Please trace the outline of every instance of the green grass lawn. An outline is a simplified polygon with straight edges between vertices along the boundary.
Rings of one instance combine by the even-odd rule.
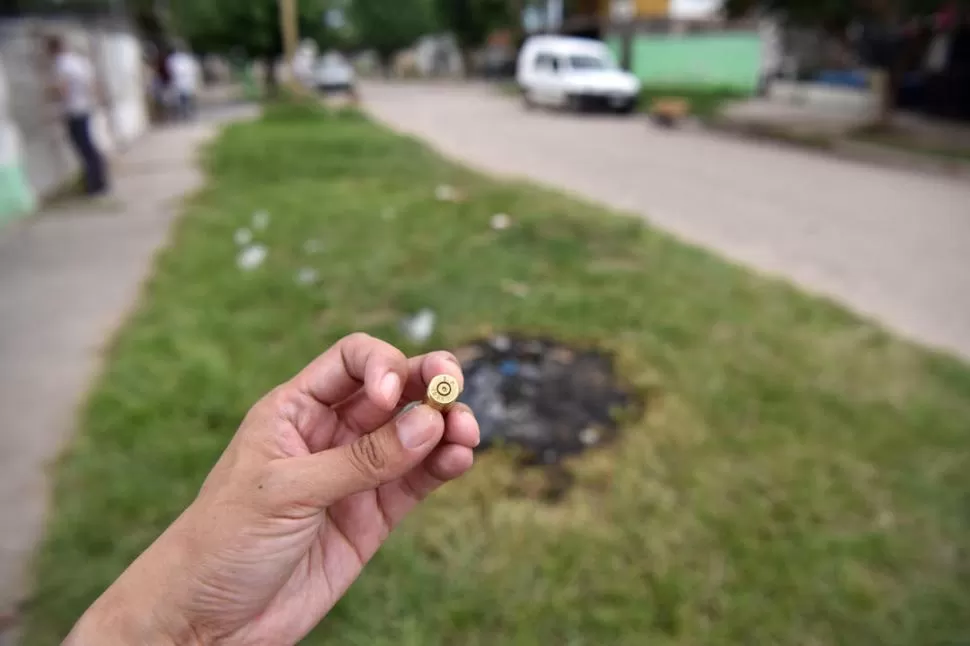
[[[356,114],[328,115],[300,109],[277,109],[261,122],[232,126],[206,155],[211,182],[189,206],[136,311],[110,348],[106,368],[81,416],[81,432],[57,468],[56,502],[36,565],[37,588],[27,611],[27,646],[56,645],[80,613],[189,502],[251,403],[341,336],[362,329],[413,351],[396,330],[399,317],[430,306],[441,318],[432,346],[453,347],[497,329],[532,332],[614,351],[629,384],[648,394],[648,413],[624,427],[618,443],[570,463],[576,482],[564,501],[553,506],[514,492],[537,474],[520,472],[507,454],[484,454],[470,477],[442,492],[409,519],[308,643],[334,645],[750,645],[754,644],[955,645],[970,641],[970,368],[896,339],[824,300],[804,295],[783,282],[752,274],[624,216],[529,185],[494,181],[442,160],[416,141],[390,133]],[[268,230],[256,236],[270,248],[264,267],[246,274],[237,269],[233,234],[261,208],[273,215]],[[457,204],[436,201],[435,187],[444,182],[460,188],[468,198]],[[497,211],[512,215],[515,226],[499,233],[488,226]],[[299,285],[294,277],[304,266],[319,270],[319,285]],[[527,298],[506,293],[508,280],[529,286]],[[321,253],[305,252],[308,239],[324,245]]]

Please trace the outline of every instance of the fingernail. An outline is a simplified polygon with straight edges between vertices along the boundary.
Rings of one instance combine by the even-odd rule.
[[[399,417],[396,423],[397,433],[403,447],[410,450],[419,448],[432,439],[433,431],[430,410],[425,406],[419,406]]]
[[[382,396],[389,402],[396,404],[400,395],[401,384],[401,380],[397,373],[391,372],[384,376],[381,381],[379,386],[379,390]]]

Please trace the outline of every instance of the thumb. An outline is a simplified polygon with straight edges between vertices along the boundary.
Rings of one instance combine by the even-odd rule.
[[[371,433],[363,435],[353,443],[337,447],[312,455],[287,461],[298,490],[293,492],[301,499],[322,509],[353,494],[374,489],[385,483],[402,477],[421,463],[434,449],[443,437],[445,424],[441,413],[425,405],[419,405]]]

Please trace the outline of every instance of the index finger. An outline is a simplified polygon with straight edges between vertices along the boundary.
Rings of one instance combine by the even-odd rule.
[[[407,360],[407,376],[399,400],[394,400],[398,408],[412,402],[424,400],[429,382],[436,376],[442,374],[451,375],[463,384],[461,369],[453,355],[446,352],[436,352]],[[340,403],[335,409],[344,425],[356,434],[367,433],[389,421],[396,411],[390,410],[385,406],[374,406],[367,392],[357,392]]]
[[[407,379],[408,367],[405,355],[392,345],[362,333],[356,333],[340,340],[297,375],[292,382],[298,390],[308,395],[325,406],[334,406],[350,397],[363,388],[369,401],[387,410],[392,410],[398,403],[402,389]]]

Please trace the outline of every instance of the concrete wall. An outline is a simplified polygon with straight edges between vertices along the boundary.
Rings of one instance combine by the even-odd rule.
[[[35,208],[35,198],[28,185],[21,162],[22,141],[19,130],[9,117],[9,95],[7,77],[2,60],[0,60],[0,226],[7,219]]]
[[[664,34],[636,33],[632,35],[630,62],[631,71],[647,85],[690,85],[724,87],[752,93],[757,89],[762,72],[764,49],[761,36],[755,31],[689,34]],[[607,40],[618,60],[622,60],[623,36],[612,36]]]
[[[777,80],[770,85],[767,96],[772,102],[800,107],[840,115],[845,119],[872,120],[878,117],[881,105],[880,96],[874,89],[862,89],[842,87],[818,83],[806,83]]]
[[[147,130],[148,118],[145,102],[140,43],[132,34],[121,26],[87,25],[72,21],[24,19],[5,21],[0,25],[0,130],[0,221],[32,210],[37,202],[57,191],[77,177],[79,166],[65,134],[60,106],[48,93],[53,81],[49,62],[44,53],[44,37],[52,32],[63,36],[74,50],[89,56],[95,66],[103,95],[101,105],[93,117],[93,132],[102,150],[109,153],[123,147]]]

